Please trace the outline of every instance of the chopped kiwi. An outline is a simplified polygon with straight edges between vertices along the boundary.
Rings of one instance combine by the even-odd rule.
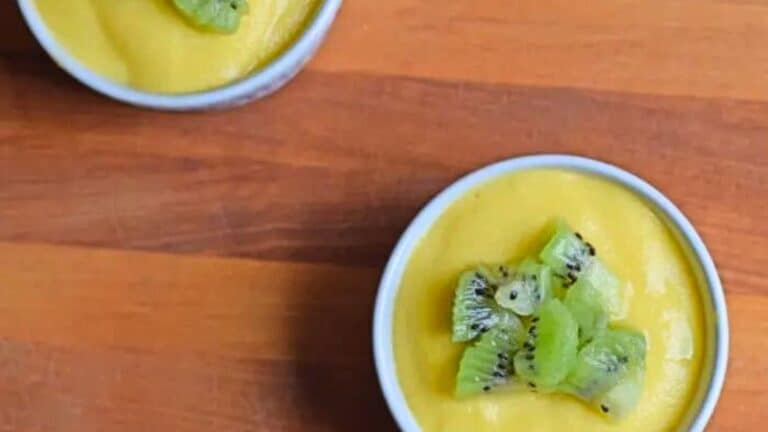
[[[552,268],[553,273],[560,279],[563,287],[567,288],[575,284],[578,279],[585,279],[598,290],[610,315],[616,317],[621,315],[622,302],[620,296],[620,283],[616,276],[611,273],[597,256],[597,249],[580,234],[573,231],[564,221],[559,221],[556,226],[555,233],[541,252],[540,259]]]
[[[496,304],[494,297],[502,276],[501,272],[497,271],[500,267],[479,266],[474,269],[461,274],[456,289],[453,307],[453,329],[452,338],[454,342],[468,341],[488,331],[499,323],[511,320],[511,312],[505,311]]]
[[[535,312],[541,304],[545,302],[551,295],[551,269],[547,266],[539,263],[529,257],[521,263],[507,281],[500,286],[496,293],[495,298],[498,304],[513,311],[521,316],[528,316]]]
[[[564,304],[569,310],[579,326],[579,337],[580,345],[589,341],[596,335],[603,331],[607,327],[609,316],[600,294],[588,280],[584,279],[580,279],[568,290],[565,296]]]
[[[589,281],[592,286],[597,290],[605,308],[611,318],[617,319],[623,316],[623,305],[621,293],[621,284],[617,277],[608,270],[602,262],[598,259],[590,266],[582,277],[584,280]]]
[[[608,329],[596,337],[579,351],[575,365],[561,387],[565,391],[590,402],[610,390],[623,380],[632,369],[644,367],[645,347],[645,341],[644,336],[636,332],[628,330]]]
[[[199,27],[208,30],[221,33],[233,33],[238,29],[240,22],[242,16],[248,12],[249,6],[248,0],[173,0],[176,7],[190,22]]]
[[[528,387],[534,391],[559,392],[572,395],[594,406],[597,411],[611,418],[623,418],[635,408],[641,396],[645,371],[646,342],[643,335],[635,331],[608,327],[609,320],[623,315],[619,280],[601,262],[594,247],[579,234],[560,221],[553,236],[538,256],[542,263],[533,258],[524,259],[513,271],[507,265],[479,266],[460,275],[453,307],[453,341],[461,342],[480,338],[466,349],[460,363],[455,392],[457,397],[465,397],[506,388]]]
[[[629,371],[628,375],[612,388],[592,403],[596,409],[608,416],[615,419],[621,419],[627,416],[637,405],[642,395],[644,376],[645,371],[643,367],[639,367]]]
[[[519,349],[522,330],[522,323],[515,318],[516,321],[507,322],[508,326],[497,326],[481,336],[477,342],[465,350],[461,360],[457,377],[455,393],[457,397],[465,397],[491,391],[495,388],[512,383],[514,373],[512,359],[515,352]]]
[[[540,258],[543,262],[551,267],[556,275],[562,279],[566,285],[570,285],[574,283],[584,270],[595,260],[596,252],[595,248],[589,243],[585,241],[579,233],[575,233],[565,222],[559,221],[556,226],[555,232],[540,254]]]
[[[576,360],[578,344],[578,325],[566,307],[558,299],[552,299],[545,303],[531,319],[528,331],[528,337],[522,348],[515,357],[514,362],[516,371],[529,387],[547,391],[552,390],[567,376]]]

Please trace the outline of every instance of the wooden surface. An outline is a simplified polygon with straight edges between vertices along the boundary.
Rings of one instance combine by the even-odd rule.
[[[712,251],[725,284],[731,316],[731,361],[725,390],[710,430],[764,430],[768,413],[768,215],[768,2],[757,0],[597,0],[588,2],[524,0],[348,0],[325,47],[296,81],[272,98],[234,111],[178,115],[136,110],[94,95],[57,70],[26,33],[11,0],[0,4],[0,431],[387,431],[396,429],[380,396],[372,366],[369,333],[373,298],[381,268],[400,232],[424,202],[456,177],[483,164],[510,156],[539,152],[569,152],[604,159],[634,171],[664,190],[694,222]]]

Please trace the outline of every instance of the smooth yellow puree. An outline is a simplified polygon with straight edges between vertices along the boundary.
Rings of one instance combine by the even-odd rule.
[[[38,10],[56,38],[70,53],[91,70],[122,84],[151,92],[174,93],[204,90],[225,84],[242,77],[275,57],[294,39],[304,26],[318,0],[250,0],[250,11],[242,20],[236,33],[229,35],[207,32],[191,26],[174,8],[172,0],[35,0]]]
[[[405,273],[395,307],[394,334],[395,354],[399,379],[410,408],[424,431],[472,432],[524,430],[528,432],[543,431],[666,431],[679,425],[694,396],[703,366],[705,348],[703,311],[692,270],[680,247],[666,227],[640,198],[622,187],[601,179],[573,172],[553,170],[532,170],[505,176],[474,189],[449,207],[413,252]],[[453,398],[455,378],[463,346],[450,341],[451,309],[456,279],[460,272],[479,262],[500,262],[519,259],[542,246],[555,219],[562,216],[595,245],[599,255],[624,283],[624,316],[617,322],[644,332],[648,341],[647,369],[642,400],[632,415],[618,423],[607,420],[587,405],[567,396],[524,393],[491,394],[463,400]]]

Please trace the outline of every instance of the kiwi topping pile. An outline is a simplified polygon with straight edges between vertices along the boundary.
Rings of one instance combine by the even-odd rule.
[[[560,220],[556,225],[553,236],[538,255],[524,259],[515,266],[501,265],[482,265],[461,274],[456,288],[452,318],[453,322],[452,339],[458,343],[469,343],[460,361],[455,390],[456,397],[463,398],[496,391],[514,390],[569,394],[594,407],[597,412],[613,419],[623,418],[633,410],[641,396],[645,369],[646,341],[643,334],[634,330],[612,326],[610,321],[620,308],[620,282],[601,261],[594,246]]]
[[[234,33],[239,27],[241,17],[248,12],[249,8],[248,0],[172,0],[178,11],[192,24],[202,29],[213,32],[222,33]]]

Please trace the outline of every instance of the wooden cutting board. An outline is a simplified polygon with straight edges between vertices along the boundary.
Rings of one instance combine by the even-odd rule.
[[[483,164],[511,156],[541,152],[576,153],[616,163],[651,181],[679,204],[705,238],[721,271],[731,313],[731,361],[725,390],[710,430],[735,431],[764,430],[768,411],[768,209],[768,3],[755,0],[598,0],[589,2],[522,0],[348,0],[325,47],[295,82],[271,98],[233,111],[179,115],[136,110],[93,94],[56,69],[26,33],[12,0],[0,5],[0,431],[387,431],[396,429],[380,395],[372,366],[370,332],[372,303],[381,269],[398,235],[425,201],[458,176]]]

